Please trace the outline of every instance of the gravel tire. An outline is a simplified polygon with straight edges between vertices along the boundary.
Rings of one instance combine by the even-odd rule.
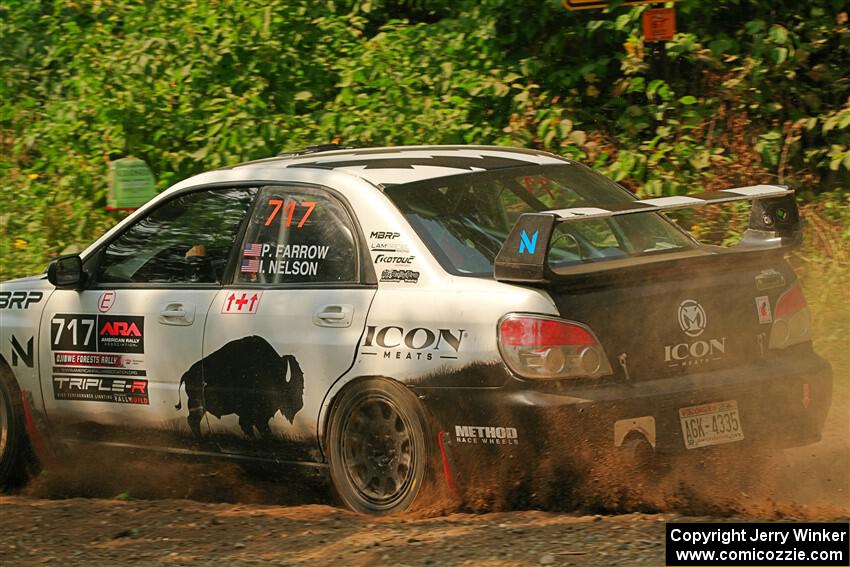
[[[0,366],[0,488],[17,487],[28,479],[28,465],[32,458],[25,426],[21,394],[9,370]]]
[[[390,380],[370,378],[353,383],[345,389],[335,405],[330,418],[328,433],[328,447],[331,481],[336,495],[347,508],[360,513],[375,515],[391,514],[409,510],[431,480],[428,427],[424,411],[419,401],[407,387]]]

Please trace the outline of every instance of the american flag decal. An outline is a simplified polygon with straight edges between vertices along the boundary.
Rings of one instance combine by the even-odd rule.
[[[242,260],[241,271],[243,273],[257,273],[259,270],[259,266],[260,262],[259,259],[253,258],[247,258]]]
[[[252,244],[246,244],[243,251],[243,256],[250,257],[260,257],[261,253],[262,245],[257,243]]]

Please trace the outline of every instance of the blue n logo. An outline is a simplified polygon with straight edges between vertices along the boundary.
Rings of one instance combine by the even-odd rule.
[[[521,240],[519,248],[519,254],[527,253],[533,255],[535,252],[538,236],[539,230],[535,231],[530,238],[524,229],[523,229],[521,233]]]

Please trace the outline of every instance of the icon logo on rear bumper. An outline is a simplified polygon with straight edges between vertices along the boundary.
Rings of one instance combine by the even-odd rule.
[[[704,332],[707,324],[707,317],[704,309],[697,301],[688,299],[682,302],[678,309],[678,321],[681,328],[689,337],[698,337]]]
[[[726,337],[719,338],[705,338],[701,340],[690,341],[664,346],[664,359],[669,367],[683,366],[690,367],[721,359],[726,352]],[[678,322],[682,331],[689,337],[696,338],[703,334],[707,326],[707,317],[704,309],[700,303],[694,300],[689,299],[681,302],[678,308]]]

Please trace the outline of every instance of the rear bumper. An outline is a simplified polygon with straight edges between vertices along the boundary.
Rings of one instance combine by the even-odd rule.
[[[744,437],[725,446],[751,446],[763,448],[782,448],[806,445],[819,440],[832,399],[832,373],[830,364],[810,351],[741,368],[628,384],[571,385],[534,383],[511,377],[501,388],[418,388],[417,393],[451,443],[451,457],[456,462],[473,461],[480,464],[486,458],[534,458],[557,455],[566,459],[596,451],[615,449],[632,430],[647,437],[659,453],[699,453],[704,448],[686,449],[679,413],[680,408],[733,400],[737,405]]]

